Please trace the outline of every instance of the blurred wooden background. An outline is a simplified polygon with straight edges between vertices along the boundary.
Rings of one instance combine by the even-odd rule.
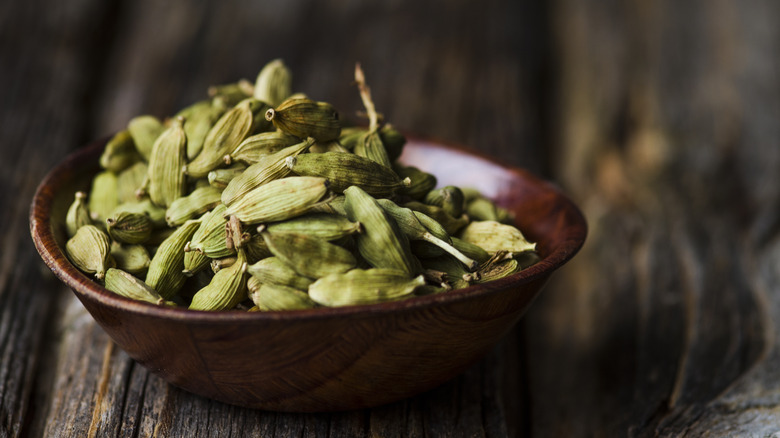
[[[777,436],[780,431],[780,164],[780,2],[768,0],[603,1],[587,0],[313,1],[64,1],[28,0],[0,5],[0,181],[0,228],[0,436],[149,436],[380,437]],[[203,96],[209,85],[253,77],[267,60],[282,57],[294,72],[295,88],[350,112],[361,108],[350,76],[356,60],[362,63],[379,110],[403,130],[474,147],[553,180],[580,205],[590,224],[589,240],[576,259],[559,272],[522,321],[485,359],[451,382],[417,397],[372,410],[318,415],[281,414],[245,410],[196,397],[163,383],[114,347],[73,296],[45,269],[28,236],[27,210],[36,185],[55,163],[88,141],[120,129],[135,114],[167,115]]]

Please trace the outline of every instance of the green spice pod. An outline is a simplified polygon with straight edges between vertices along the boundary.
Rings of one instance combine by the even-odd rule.
[[[183,272],[185,276],[190,277],[207,267],[212,261],[212,259],[200,252],[193,250],[187,246],[185,246],[184,251],[185,251],[184,258],[184,267]]]
[[[329,241],[335,241],[356,233],[361,232],[361,227],[360,223],[351,221],[344,216],[336,214],[324,213],[312,213],[295,218],[273,223],[267,225],[266,229],[271,233],[290,232],[308,235]]]
[[[148,174],[148,167],[146,163],[142,161],[138,161],[118,174],[117,181],[118,199],[120,203],[131,202],[137,202],[137,194],[139,189],[143,187],[146,178]]]
[[[210,171],[207,178],[209,185],[221,189],[226,188],[230,181],[245,171],[247,167],[241,163],[237,163],[227,168],[217,169]]]
[[[287,165],[286,159],[297,155],[305,151],[313,144],[314,140],[310,138],[307,140],[285,148],[269,156],[262,161],[249,166],[244,172],[234,177],[225,188],[222,194],[222,202],[228,206],[238,199],[245,197],[247,193],[271,181],[279,179],[288,175],[290,171]]]
[[[285,148],[299,143],[298,138],[290,135],[281,131],[273,131],[269,132],[263,132],[248,137],[239,144],[234,151],[224,157],[224,161],[228,164],[235,162],[239,162],[250,165],[263,161],[271,155]]]
[[[117,174],[140,160],[141,157],[136,148],[133,139],[128,130],[122,130],[113,136],[106,144],[103,152],[99,160],[100,165],[105,169],[113,172]]]
[[[301,275],[312,278],[318,278],[328,274],[344,272],[355,267],[357,262],[352,253],[343,248],[319,238],[303,234],[293,233],[271,233],[264,230],[261,234],[272,254],[288,265]]]
[[[66,225],[67,235],[71,237],[76,234],[77,230],[84,225],[91,225],[92,223],[89,209],[86,201],[87,195],[83,192],[76,192],[74,201],[70,206],[66,214]]]
[[[422,213],[432,218],[442,226],[449,235],[454,235],[461,229],[469,223],[469,218],[465,215],[455,218],[445,211],[440,207],[430,205],[415,201],[411,201],[404,204],[403,206]]]
[[[236,262],[232,265],[217,272],[208,284],[197,292],[196,292],[188,309],[195,310],[205,310],[209,311],[228,310],[233,308],[242,301],[247,298],[247,289],[246,287],[247,279],[245,274],[247,267],[246,257],[243,250],[239,250]]]
[[[344,274],[330,274],[315,281],[309,288],[309,295],[313,301],[325,306],[337,306],[371,304],[399,299],[412,294],[417,287],[422,286],[425,282],[422,275],[412,277],[407,272],[389,269],[375,269],[366,270],[360,269],[354,269]]]
[[[317,142],[313,144],[309,151],[311,153],[322,153],[331,152],[346,153],[350,153],[350,151],[339,144],[338,140],[333,140],[325,142]]]
[[[517,260],[510,258],[511,259],[499,261],[495,263],[488,264],[488,266],[482,267],[478,272],[480,277],[475,283],[483,283],[496,280],[502,278],[520,271],[523,268]]]
[[[110,248],[110,253],[116,264],[117,268],[133,274],[142,275],[147,271],[150,264],[150,256],[148,251],[144,245],[138,244],[122,244],[118,242],[112,242]]]
[[[433,190],[427,194],[424,200],[426,204],[432,205],[440,207],[449,215],[456,218],[461,216],[464,212],[464,195],[460,188],[453,186],[446,186],[439,189]]]
[[[359,137],[353,151],[356,155],[364,157],[387,168],[391,168],[391,162],[378,132],[367,132],[360,137]]]
[[[153,147],[156,140],[165,129],[164,125],[156,117],[149,115],[143,115],[132,118],[128,124],[127,129],[131,136],[137,150],[146,161],[150,159]]]
[[[183,127],[184,122],[183,118],[176,118],[171,124],[155,141],[149,161],[148,168],[148,193],[151,201],[162,207],[168,207],[175,200],[185,194],[186,184],[186,177],[183,170],[186,164],[186,149],[187,139]]]
[[[254,88],[254,97],[259,100],[274,106],[278,105],[292,94],[292,82],[291,73],[281,59],[275,59],[264,66],[257,76]]]
[[[281,179],[275,180],[254,189],[229,205],[226,211],[226,216],[235,215],[243,224],[254,224],[279,221],[289,219],[304,214],[324,196],[328,190],[327,180],[323,178],[311,177],[288,177]]]
[[[222,116],[209,131],[204,141],[201,152],[188,164],[186,170],[188,175],[195,178],[206,177],[209,172],[225,165],[224,159],[225,155],[231,154],[242,141],[251,134],[254,126],[254,115],[264,109],[265,105],[261,102],[253,98],[249,98],[242,101]]]
[[[395,166],[394,169],[400,178],[409,178],[411,184],[401,189],[400,193],[401,193],[416,200],[423,200],[427,194],[429,192],[435,188],[437,184],[437,180],[434,175],[423,171],[413,166]]]
[[[119,269],[111,268],[107,270],[105,278],[105,287],[118,295],[131,299],[159,305],[167,303],[155,290],[139,279],[129,273]]]
[[[146,277],[146,283],[157,291],[165,299],[170,299],[178,293],[187,278],[183,272],[184,268],[184,247],[190,240],[200,224],[200,220],[192,220],[184,223],[172,234],[162,242],[152,258]]]
[[[108,217],[114,216],[122,212],[131,213],[146,214],[149,218],[155,228],[161,228],[166,227],[165,214],[167,209],[155,205],[149,198],[145,198],[139,201],[132,201],[123,203],[115,207],[110,213]]]
[[[387,268],[404,272],[408,275],[416,275],[420,270],[419,261],[412,255],[407,237],[403,234],[394,220],[388,217],[376,200],[357,186],[352,186],[344,191],[346,198],[344,206],[348,218],[352,221],[361,222],[364,231],[355,236],[359,252],[364,259],[372,266],[376,268]]]
[[[337,193],[341,193],[350,186],[358,186],[371,196],[380,197],[390,196],[403,187],[405,183],[397,176],[393,170],[364,157],[349,153],[328,152],[317,154],[303,154],[287,159],[288,167],[293,173],[303,176],[315,176],[327,178],[333,191]]]
[[[315,280],[301,275],[289,265],[277,257],[273,256],[262,259],[253,264],[248,266],[247,272],[262,283],[274,284],[286,286],[302,290],[307,290],[309,286]]]
[[[231,107],[235,106],[246,99],[251,98],[254,92],[254,87],[252,83],[245,79],[240,79],[239,81],[231,83],[210,86],[207,91],[209,96],[213,99],[220,99],[224,101],[226,106]]]
[[[479,272],[470,272],[464,268],[463,264],[448,255],[444,255],[439,257],[424,259],[421,260],[422,264],[425,269],[444,273],[446,282],[454,289],[458,289],[466,287],[475,282],[479,279]]]
[[[187,220],[192,219],[212,209],[221,203],[221,196],[222,190],[208,185],[193,190],[189,195],[174,200],[166,212],[166,221],[169,227],[175,227],[182,224]]]
[[[388,123],[382,126],[379,131],[379,135],[386,151],[390,162],[395,162],[400,156],[407,139],[395,127]]]
[[[465,211],[472,221],[495,221],[507,224],[511,224],[512,216],[510,212],[498,206],[490,200],[481,196],[477,196],[466,203]]]
[[[88,197],[88,206],[92,219],[101,222],[107,218],[119,203],[118,192],[118,180],[116,175],[110,171],[102,171],[95,176],[92,182],[91,190]]]
[[[338,139],[341,129],[338,113],[333,106],[328,103],[315,101],[307,98],[297,98],[291,97],[280,104],[275,108],[268,109],[265,115],[266,120],[271,121],[276,128],[300,138],[312,137],[319,141],[325,141]]]
[[[72,264],[82,271],[88,274],[95,274],[96,278],[102,280],[104,277],[107,269],[113,265],[113,260],[110,254],[110,241],[109,236],[94,225],[82,225],[76,232],[74,236],[67,241],[66,246],[66,252]]]
[[[362,127],[343,127],[341,131],[340,135],[338,139],[340,145],[348,150],[353,150],[355,147],[359,138],[365,134],[369,130]]]
[[[254,263],[272,256],[272,255],[261,235],[255,234],[248,240],[243,243],[244,250],[246,251],[247,258],[249,263]]]
[[[415,213],[419,213],[407,208],[401,207],[388,199],[380,199],[376,201],[392,219],[393,218],[398,225],[400,230],[411,240],[420,240],[428,242],[440,248],[464,264],[469,271],[476,269],[478,263],[463,254],[451,245],[450,237],[445,233],[441,234],[441,238],[434,235],[423,224]],[[437,228],[438,230],[443,231],[436,222],[429,218],[428,224]]]
[[[226,257],[234,254],[235,250],[227,246],[227,236],[226,232],[227,220],[225,216],[226,207],[222,204],[218,204],[212,211],[207,213],[202,216],[200,225],[187,246],[187,251],[196,251],[211,258],[217,258]]]
[[[501,250],[509,251],[513,253],[518,253],[535,250],[535,243],[528,242],[520,230],[513,226],[504,224],[494,221],[473,221],[464,228],[458,236],[462,240],[476,245],[482,248],[489,253],[494,253]]]
[[[344,195],[336,195],[338,196],[333,196],[327,200],[317,204],[308,211],[311,213],[323,213],[340,215],[346,217],[346,212],[344,208],[345,199],[346,199]]]
[[[149,216],[143,213],[136,213],[120,212],[106,219],[107,229],[109,236],[113,239],[122,243],[135,244],[143,243],[148,240],[153,229],[153,225]]]
[[[451,237],[451,240],[454,247],[464,254],[480,263],[486,262],[490,257],[489,253],[479,246],[472,243],[467,242],[459,238],[455,237]]]
[[[277,311],[307,309],[317,307],[317,305],[305,291],[282,285],[260,283],[257,279],[251,278],[248,280],[252,283],[249,296],[260,311]]]
[[[176,117],[181,116],[185,118],[186,122],[184,128],[187,138],[187,149],[186,156],[189,161],[193,160],[201,151],[206,137],[208,133],[220,117],[228,110],[224,99],[220,98],[215,98],[197,102],[185,108],[177,113]]]

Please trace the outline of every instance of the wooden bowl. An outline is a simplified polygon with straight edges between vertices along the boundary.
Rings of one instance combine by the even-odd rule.
[[[522,170],[507,166],[463,148],[410,138],[401,160],[437,175],[440,185],[473,186],[516,214],[518,227],[536,244],[542,260],[526,270],[494,282],[445,293],[380,304],[280,312],[201,312],[178,308],[166,308],[126,299],[109,291],[76,269],[64,255],[65,234],[64,217],[76,190],[87,190],[92,176],[99,170],[98,159],[106,140],[97,141],[71,155],[49,173],[37,189],[30,214],[32,236],[39,253],[51,270],[74,291],[79,300],[109,335],[131,357],[172,384],[199,395],[237,405],[268,410],[304,412],[345,410],[371,407],[402,399],[432,388],[457,375],[485,354],[521,317],[553,272],[574,256],[586,237],[586,222],[575,205],[551,185]]]

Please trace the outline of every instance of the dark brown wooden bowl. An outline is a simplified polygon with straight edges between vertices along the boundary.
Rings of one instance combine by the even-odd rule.
[[[109,335],[131,357],[172,384],[200,395],[232,404],[269,410],[303,412],[345,410],[376,406],[401,399],[432,388],[456,376],[490,349],[521,317],[553,272],[574,256],[586,237],[586,222],[577,207],[553,186],[522,170],[508,167],[464,148],[411,139],[407,145],[401,160],[435,174],[441,185],[473,186],[515,213],[518,226],[530,240],[535,241],[542,260],[526,270],[494,282],[445,293],[380,304],[280,312],[201,312],[178,308],[165,308],[126,299],[109,291],[76,269],[64,255],[65,232],[64,217],[77,189],[86,190],[93,175],[99,170],[97,162],[106,140],[97,141],[71,155],[49,173],[37,189],[30,211],[31,233],[39,253],[51,270],[74,291],[79,300]]]

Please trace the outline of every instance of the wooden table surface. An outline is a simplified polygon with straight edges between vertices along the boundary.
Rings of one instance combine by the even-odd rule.
[[[597,0],[441,1],[398,0],[385,2],[290,0],[280,2],[104,0],[51,1],[27,0],[0,5],[0,177],[0,250],[0,436],[197,437],[452,437],[775,436],[780,432],[780,184],[780,2],[765,0],[719,0],[602,2]],[[281,56],[294,71],[295,88],[350,111],[361,106],[350,77],[355,61],[362,62],[380,112],[404,130],[477,148],[557,182],[581,207],[591,227],[587,243],[577,257],[558,273],[516,328],[482,360],[459,377],[423,395],[375,409],[329,414],[286,414],[248,410],[204,399],[172,387],[134,362],[108,339],[70,292],[49,273],[35,251],[29,235],[27,214],[34,188],[51,167],[82,144],[122,128],[132,116],[147,113],[164,116],[203,96],[209,85],[253,77],[267,60]]]

